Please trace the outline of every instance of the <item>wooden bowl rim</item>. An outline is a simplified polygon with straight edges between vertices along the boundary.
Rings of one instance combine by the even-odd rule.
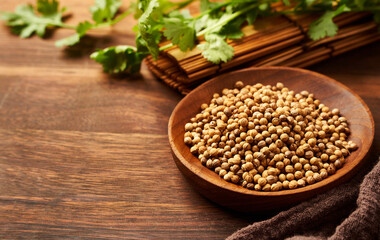
[[[237,193],[242,194],[260,197],[281,196],[289,196],[307,192],[321,188],[336,181],[350,172],[362,161],[367,154],[373,142],[374,136],[374,121],[370,110],[365,102],[360,97],[360,96],[343,84],[331,78],[319,73],[308,70],[296,68],[277,66],[271,66],[269,67],[261,67],[244,69],[223,74],[213,78],[207,81],[196,88],[187,95],[177,104],[170,117],[168,125],[168,133],[170,145],[173,153],[180,162],[183,165],[194,174],[205,181],[220,188]],[[369,144],[361,146],[359,154],[352,162],[351,166],[346,168],[342,167],[339,172],[332,175],[323,180],[329,179],[330,181],[326,182],[322,181],[300,188],[289,190],[284,190],[273,192],[267,192],[250,190],[238,185],[226,181],[220,178],[216,182],[205,174],[198,174],[199,171],[194,171],[194,168],[199,168],[199,166],[193,165],[183,157],[176,147],[173,138],[173,134],[172,130],[174,125],[174,117],[190,96],[196,92],[206,88],[207,86],[212,84],[219,79],[223,78],[244,72],[249,72],[262,71],[275,70],[300,72],[306,74],[314,75],[320,78],[324,79],[333,83],[344,89],[353,95],[362,105],[368,114],[371,124],[371,131]],[[200,164],[200,167],[204,168],[206,167]],[[215,173],[210,170],[210,173]]]

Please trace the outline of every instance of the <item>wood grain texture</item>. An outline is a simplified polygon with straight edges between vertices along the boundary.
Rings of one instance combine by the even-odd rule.
[[[305,200],[330,189],[354,176],[361,167],[371,147],[374,136],[374,124],[372,116],[368,108],[360,97],[340,83],[321,74],[301,69],[281,67],[261,67],[241,70],[225,74],[208,81],[194,90],[178,103],[169,120],[169,140],[172,150],[174,159],[179,169],[202,195],[219,204],[241,212],[253,212],[277,209],[285,207]],[[208,169],[200,163],[199,159],[190,153],[189,148],[184,142],[185,131],[184,126],[201,111],[200,106],[204,103],[210,103],[214,93],[221,93],[224,88],[233,89],[237,80],[242,80],[244,84],[251,85],[258,83],[275,86],[278,82],[282,82],[286,87],[298,93],[306,90],[331,109],[336,108],[340,110],[340,114],[346,118],[349,124],[351,134],[348,136],[348,140],[356,143],[360,147],[346,158],[343,167],[323,181],[301,188],[271,192],[252,191],[232,183],[224,181],[219,175]]]
[[[221,208],[202,197],[191,188],[177,168],[171,156],[167,135],[167,125],[170,114],[182,96],[157,80],[143,65],[141,77],[111,77],[102,73],[99,65],[87,57],[93,49],[119,44],[133,44],[134,36],[130,28],[136,23],[129,17],[113,28],[100,30],[88,36],[80,46],[62,50],[54,47],[54,41],[73,34],[68,30],[57,30],[44,40],[34,37],[23,40],[11,34],[5,24],[0,25],[0,239],[149,239],[221,239],[250,223],[270,217],[274,212],[263,215],[243,215]],[[374,156],[380,153],[380,69],[379,65],[380,47],[378,42],[309,68],[342,82],[360,95],[369,106],[374,116],[376,128]],[[62,5],[69,6],[72,16],[67,22],[73,24],[91,17],[87,8],[93,4],[93,0],[61,0]],[[0,11],[12,11],[17,4],[35,1],[1,0]],[[129,2],[123,0],[125,9]]]

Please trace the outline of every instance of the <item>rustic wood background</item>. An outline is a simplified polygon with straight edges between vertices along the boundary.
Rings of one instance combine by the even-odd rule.
[[[71,30],[55,30],[44,40],[34,37],[24,40],[12,35],[4,24],[0,23],[0,239],[57,239],[63,238],[120,239],[220,239],[253,222],[273,216],[275,212],[251,215],[240,214],[221,208],[202,197],[190,187],[176,167],[172,159],[167,134],[167,125],[170,114],[181,96],[158,80],[143,65],[141,76],[129,77],[112,77],[102,73],[100,66],[88,57],[92,50],[118,44],[133,44],[134,38],[131,28],[136,22],[130,16],[115,27],[94,32],[78,46],[66,49],[56,49],[54,41],[73,34]],[[375,119],[376,131],[373,156],[380,153],[380,43],[376,42],[309,68],[338,80],[358,93],[369,106]],[[72,15],[66,22],[71,25],[91,17],[87,8],[93,4],[93,0],[61,0],[62,5],[67,6]],[[35,1],[1,0],[0,11],[12,11],[17,4]],[[124,9],[129,5],[125,0]]]

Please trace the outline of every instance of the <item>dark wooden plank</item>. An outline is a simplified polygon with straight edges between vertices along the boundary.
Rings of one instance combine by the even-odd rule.
[[[0,237],[20,237],[29,235],[39,239],[81,236],[85,238],[165,238],[202,238],[206,236],[219,239],[229,234],[232,230],[248,224],[246,219],[215,206],[194,192],[185,181],[172,160],[166,134],[162,135],[136,133],[127,134],[42,130],[0,130],[1,147],[0,166],[1,185],[0,204]]]
[[[99,72],[99,69],[79,73],[79,69],[71,71],[78,71],[74,74],[62,74],[49,73],[46,77],[45,72],[33,72],[35,68],[26,68],[32,73],[22,76],[23,72],[14,76],[6,76],[0,77],[0,83],[6,90],[1,101],[0,116],[0,126],[4,128],[18,128],[51,129],[86,131],[117,132],[135,132],[166,133],[168,119],[179,95],[152,78],[138,79],[131,81],[119,81],[108,79],[108,77]],[[157,91],[159,88],[163,92]]]
[[[115,37],[111,39],[88,39],[80,46],[63,50],[54,47],[54,41],[72,34],[64,30],[58,30],[54,32],[52,39],[42,40],[35,36],[30,39],[24,40],[10,34],[7,28],[2,24],[0,34],[0,91],[4,91],[0,103],[0,127],[9,128],[55,129],[66,130],[117,132],[139,132],[166,133],[168,119],[171,111],[180,98],[179,94],[172,91],[165,85],[155,79],[144,65],[141,76],[125,77],[113,77],[102,73],[100,65],[90,59],[89,55],[94,49],[116,44],[133,44],[134,36],[128,21],[132,21],[131,16],[123,21],[129,28],[125,29],[124,35],[119,36],[117,31],[126,27],[121,23],[113,30],[105,29],[105,33]],[[83,17],[91,18],[87,8],[94,3],[88,0],[79,4],[75,1],[62,1],[62,5],[69,6],[77,6],[71,9],[74,15],[69,22],[73,23],[81,21]],[[13,1],[7,1],[5,10],[12,10],[17,3]],[[85,45],[88,42],[92,42],[92,46]]]
[[[55,48],[54,41],[74,33],[69,30],[56,30],[46,40],[35,37],[23,40],[11,34],[4,24],[0,25],[0,239],[55,239],[59,238],[118,239],[221,239],[243,226],[268,216],[238,214],[219,207],[200,196],[187,183],[173,162],[167,138],[167,123],[171,112],[181,96],[158,80],[143,66],[141,76],[115,78],[102,73],[100,66],[87,57],[94,49],[119,44],[134,44],[134,36],[130,28],[137,22],[129,17],[113,28],[101,30],[91,34],[80,46],[64,50]],[[379,106],[380,70],[379,66],[380,44],[376,43],[340,56],[310,68],[340,81],[358,93],[371,108],[377,126],[375,141],[378,154],[380,147],[380,117]],[[91,17],[87,8],[93,4],[93,0],[61,0],[62,5],[68,6],[73,15],[67,22],[73,24]],[[1,11],[11,11],[17,4],[35,1],[1,0],[0,7]],[[125,9],[129,1],[123,1]]]

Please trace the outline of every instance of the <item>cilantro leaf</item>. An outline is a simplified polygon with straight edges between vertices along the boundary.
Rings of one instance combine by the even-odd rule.
[[[212,30],[210,31],[213,32],[218,32],[222,30],[223,26],[224,26],[226,21],[231,18],[232,15],[233,17],[233,13],[227,13],[223,14],[220,18],[216,19],[213,20],[216,20],[215,24],[211,25],[210,25]]]
[[[38,0],[37,3],[37,11],[43,15],[46,16],[53,15],[57,13],[59,8],[59,5],[58,1],[54,0],[51,1],[51,2],[48,0]],[[64,12],[66,9],[67,8],[63,8],[60,12]]]
[[[68,46],[72,46],[78,43],[83,36],[85,35],[88,30],[94,27],[94,25],[87,21],[79,23],[79,24],[76,28],[76,32],[75,34],[63,39],[56,41],[55,46],[58,47]]]
[[[91,13],[92,11],[92,17],[95,23],[91,23],[87,21],[79,23],[79,25],[75,28],[76,32],[75,34],[68,37],[60,40],[54,44],[58,47],[67,46],[71,46],[77,44],[80,40],[86,33],[89,29],[95,28],[106,25],[113,25],[115,22],[112,21],[116,13],[121,5],[121,0],[95,0],[95,5],[90,8]],[[125,16],[130,13],[130,10],[121,14]]]
[[[122,45],[119,46],[111,47],[101,50],[95,51],[97,52],[92,53],[90,57],[103,66],[104,72],[109,73],[122,73],[124,72],[129,74],[139,72],[143,58],[147,56],[147,53],[138,52],[136,48],[132,46]]]
[[[121,5],[121,0],[95,0],[95,5],[90,8],[91,13],[92,11],[92,19],[98,24],[107,21],[111,21],[117,12],[117,11]]]
[[[160,41],[162,35],[160,31],[161,30],[163,26],[157,22],[153,19],[152,19],[151,15],[153,12],[153,10],[159,7],[159,3],[158,0],[153,0],[149,1],[141,1],[144,7],[144,11],[140,18],[138,23],[139,29],[142,39],[144,39],[146,43],[146,45],[149,51],[154,59],[157,59],[159,52],[158,42]]]
[[[184,19],[191,19],[192,17],[188,9],[185,9],[180,11],[176,10],[172,11],[168,14],[168,17],[173,18],[178,18],[183,20]]]
[[[77,26],[76,31],[80,36],[86,35],[85,34],[86,32],[94,26],[94,25],[87,21],[83,22],[82,22]]]
[[[211,2],[208,0],[201,0],[200,3],[200,8],[201,12],[205,12],[217,6],[218,4],[219,3]]]
[[[159,6],[156,8],[152,14],[152,17],[159,17],[173,13],[174,11],[178,12],[178,9],[181,9],[185,7],[194,1],[194,0],[175,1],[169,0],[158,0],[158,2]],[[185,12],[188,10],[184,10]]]
[[[140,16],[141,16],[144,11],[145,13],[146,8],[147,8],[150,1],[151,0],[138,0],[137,6],[139,10],[143,11],[142,12]]]
[[[253,25],[253,24],[255,21],[258,15],[258,9],[256,8],[250,11],[246,14],[246,19],[249,25]]]
[[[328,36],[332,37],[333,36],[337,33],[338,27],[333,21],[334,14],[333,11],[327,11],[325,14],[318,19],[312,23],[310,25],[309,29],[308,34],[312,40],[317,40],[325,37]]]
[[[224,26],[222,28],[218,33],[218,35],[226,36],[229,39],[239,39],[244,36],[244,34],[241,30],[241,26],[242,24],[245,20],[244,18],[237,18],[237,19],[228,23]]]
[[[363,9],[366,2],[366,0],[354,0],[355,4],[357,5],[359,9]]]
[[[158,6],[156,6],[154,12],[152,12],[150,17],[154,17],[161,16],[166,13],[171,11],[169,10],[176,6],[176,3],[173,2],[168,0],[157,0],[157,2]],[[139,19],[143,13],[144,13],[148,6],[150,2],[150,0],[138,0],[136,5],[134,17],[135,19]]]
[[[43,37],[48,27],[59,26],[63,24],[62,19],[62,14],[66,9],[59,10],[59,3],[55,0],[38,0],[37,3],[37,10],[31,5],[21,5],[17,6],[14,13],[10,12],[6,12],[2,13],[2,19],[5,20],[7,25],[11,27],[11,30],[22,38],[30,37],[35,32],[39,37]]]
[[[214,63],[215,64],[219,64],[221,61],[226,62],[233,58],[234,53],[234,49],[229,45],[227,43],[220,35],[214,34],[208,34],[205,36],[206,42],[207,43],[199,44],[198,47],[199,49],[203,50],[202,55],[209,61]]]
[[[282,2],[285,6],[289,6],[290,4],[289,0],[282,0]]]
[[[200,32],[201,30],[206,28],[208,25],[211,26],[217,22],[217,20],[210,17],[210,15],[205,15],[201,17],[197,19],[196,18],[195,24],[195,28],[196,32]]]
[[[194,28],[190,26],[181,19],[179,18],[168,18],[164,19],[164,27],[166,28],[164,31],[164,36],[171,40],[173,44],[178,45],[181,51],[185,51],[188,49],[192,49],[194,46],[194,42],[196,37]]]
[[[323,38],[327,36],[331,37],[336,35],[338,28],[338,26],[333,22],[333,18],[338,15],[342,13],[351,10],[344,4],[334,11],[327,11],[318,19],[312,23],[310,24],[308,33],[309,37],[313,40],[317,40]]]

